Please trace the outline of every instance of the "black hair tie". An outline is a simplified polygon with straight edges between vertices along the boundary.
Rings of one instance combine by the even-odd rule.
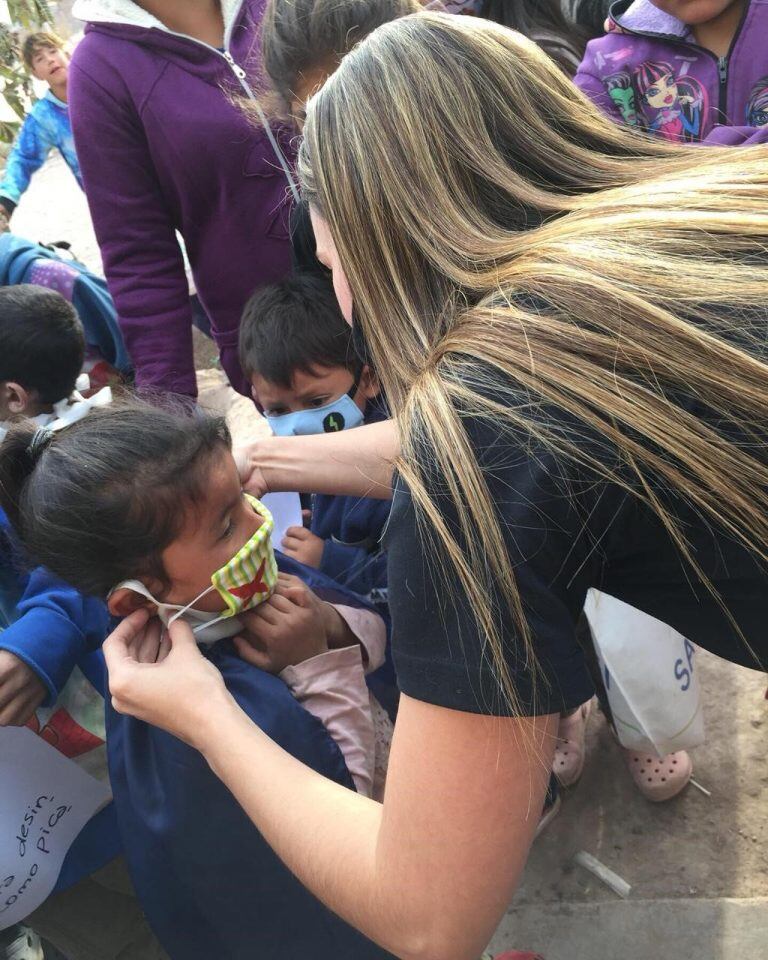
[[[33,461],[37,460],[53,439],[54,431],[47,427],[37,427],[27,448],[27,453]]]

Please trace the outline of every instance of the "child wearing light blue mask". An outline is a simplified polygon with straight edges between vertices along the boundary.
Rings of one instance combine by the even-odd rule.
[[[252,385],[252,392],[274,434],[282,436],[334,432],[385,419],[387,415],[374,371],[355,354],[350,327],[341,315],[330,280],[316,274],[298,273],[291,278],[259,290],[247,304],[240,327],[240,362]],[[380,541],[390,508],[387,501],[353,497],[317,496],[313,498],[310,527],[290,527],[281,546],[287,555],[319,570],[386,610],[387,582],[385,555]]]

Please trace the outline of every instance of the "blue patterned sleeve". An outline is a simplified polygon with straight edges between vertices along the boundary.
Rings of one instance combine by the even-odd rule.
[[[24,122],[9,155],[0,187],[0,200],[9,199],[14,208],[29,185],[32,176],[43,164],[52,148],[56,146],[55,138],[45,123],[40,122],[34,109]]]

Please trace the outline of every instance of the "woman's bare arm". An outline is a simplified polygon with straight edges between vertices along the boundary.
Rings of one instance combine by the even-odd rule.
[[[236,451],[235,456],[245,490],[258,496],[268,492],[285,491],[369,497],[388,500],[391,496],[393,464],[399,453],[399,442],[394,421],[384,421],[336,433],[293,437],[268,437]]]
[[[405,960],[475,960],[485,947],[508,904],[520,876],[541,811],[552,757],[556,717],[517,720],[464,713],[402,697],[394,738],[383,806],[321,777],[281,749],[247,718],[224,689],[220,674],[199,653],[186,623],[172,625],[173,649],[162,663],[138,663],[135,649],[141,642],[146,615],[133,615],[122,622],[105,646],[115,707],[167,729],[197,746],[289,869],[329,907],[382,946]]]

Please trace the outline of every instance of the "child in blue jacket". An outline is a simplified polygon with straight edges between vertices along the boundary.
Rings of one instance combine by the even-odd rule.
[[[103,600],[86,596],[42,567],[28,568],[5,512],[0,509],[0,726],[25,724],[96,777],[107,777],[103,696],[106,689],[101,644],[114,623]],[[57,292],[27,283],[0,288],[0,440],[17,421],[26,420],[58,430],[88,414],[92,408],[109,399],[109,390],[100,391],[90,402],[79,397],[74,390],[84,360],[84,331],[72,306]],[[30,927],[67,951],[68,960],[81,960],[94,946],[125,949],[121,956],[134,957],[132,941],[138,940],[150,960],[152,938],[134,897],[109,890],[89,878],[104,867],[117,876],[122,869],[121,846],[114,804],[109,804],[89,821],[69,849],[52,896],[26,921]],[[0,957],[39,956],[38,942],[21,927],[0,933]],[[123,923],[118,932],[113,924],[102,931],[86,918],[106,908]]]
[[[59,150],[81,188],[82,182],[70,121],[67,100],[67,88],[69,59],[64,50],[64,42],[51,31],[41,31],[27,36],[22,49],[22,58],[29,73],[37,79],[46,82],[49,88],[45,95],[35,103],[23,124],[6,162],[4,175],[0,184],[0,216],[7,222],[29,184],[33,175],[44,163],[53,148]]]
[[[375,374],[355,353],[350,329],[340,313],[330,280],[317,274],[300,273],[256,292],[245,308],[240,330],[240,362],[252,386],[253,397],[261,407],[273,433],[280,435],[332,432],[386,419],[388,415]],[[367,498],[316,495],[313,499],[310,528],[290,527],[281,547],[288,556],[319,570],[380,607],[386,604],[387,590],[386,558],[380,542],[390,509],[390,502]]]
[[[352,789],[362,789],[363,760],[375,760],[378,725],[364,675],[382,656],[386,632],[382,619],[361,600],[326,577],[276,552],[271,541],[273,520],[264,506],[242,491],[224,420],[129,400],[115,402],[60,432],[20,425],[8,433],[0,460],[0,499],[29,554],[89,595],[103,596],[115,616],[159,615],[148,631],[158,644],[149,658],[162,657],[168,636],[159,627],[182,617],[248,716],[284,749],[325,776]],[[107,740],[111,786],[131,876],[150,924],[171,957],[187,960],[280,960],[311,956],[317,960],[388,960],[392,958],[327,910],[286,868],[252,824],[236,800],[195,749],[155,727],[113,711],[107,697]]]

